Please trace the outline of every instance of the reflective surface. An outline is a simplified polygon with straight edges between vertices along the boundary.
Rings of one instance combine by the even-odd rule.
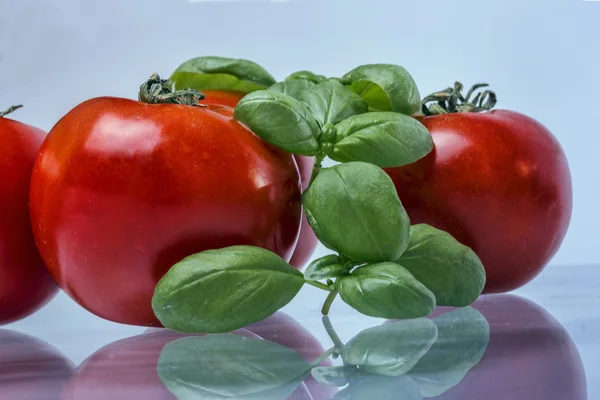
[[[57,302],[67,299],[63,294],[46,308],[29,318],[0,331],[0,399],[220,399],[225,398],[248,399],[418,399],[425,398],[448,399],[581,400],[597,398],[598,344],[594,327],[598,322],[597,296],[583,287],[575,290],[574,282],[594,281],[599,276],[595,267],[551,268],[519,294],[482,296],[472,307],[459,309],[439,308],[428,318],[399,321],[385,321],[362,316],[339,303],[332,309],[331,317],[322,319],[317,310],[322,294],[309,288],[285,310],[261,322],[229,334],[211,335],[185,335],[163,329],[146,329],[115,324],[90,316],[91,326],[58,324],[60,317],[53,309]],[[51,316],[54,324],[44,326],[44,319]],[[48,343],[59,343],[56,349]]]

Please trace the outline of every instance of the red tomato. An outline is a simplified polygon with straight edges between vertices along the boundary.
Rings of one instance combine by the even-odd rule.
[[[413,224],[426,223],[451,233],[455,238],[473,249],[481,259],[486,269],[487,279],[484,293],[503,292],[518,288],[534,278],[549,261],[559,248],[566,233],[572,210],[572,191],[570,173],[565,155],[558,142],[544,126],[527,116],[511,111],[497,110],[484,113],[458,113],[427,117],[422,121],[431,133],[435,146],[432,153],[412,165],[387,170],[410,217]]]
[[[5,330],[0,330],[0,400],[30,399],[43,400],[53,400],[58,399],[66,383],[72,374],[74,368],[71,362],[57,350],[46,343],[22,333]]]
[[[541,307],[530,301],[514,295],[493,295],[484,296],[474,303],[473,307],[482,313],[490,323],[490,341],[487,349],[480,362],[468,372],[464,379],[457,385],[435,399],[443,400],[474,399],[499,400],[587,400],[587,386],[585,373],[580,355],[573,341],[563,326]]]
[[[300,269],[309,261],[314,251],[318,244],[318,240],[307,220],[303,214],[299,239],[291,259],[290,263],[297,268]],[[226,106],[234,108],[245,94],[241,92],[227,91],[212,91],[203,91],[206,97],[201,103]],[[302,190],[306,189],[309,185],[314,163],[314,157],[293,155],[298,165],[302,182]],[[232,116],[232,109],[225,109],[220,112],[228,113]]]
[[[32,175],[31,212],[36,242],[49,270],[63,289],[81,305],[98,316],[121,323],[159,327],[150,304],[156,283],[174,263],[191,254],[206,250],[234,245],[251,245],[266,248],[287,259],[291,257],[299,232],[301,212],[299,175],[292,156],[270,146],[233,119],[206,107],[196,107],[168,104],[150,105],[131,100],[114,98],[96,98],[83,103],[67,114],[52,130],[43,144]]]
[[[97,399],[126,400],[137,398],[147,400],[174,400],[175,398],[163,385],[157,372],[157,364],[161,351],[166,344],[190,335],[178,333],[164,329],[153,329],[144,334],[115,342],[100,349],[81,364],[69,382],[63,396],[63,400],[93,400]],[[308,361],[312,362],[325,351],[321,345],[314,337],[292,318],[282,313],[277,313],[261,322],[233,333],[252,338],[260,338],[278,343],[295,350]],[[298,399],[329,400],[337,390],[331,387],[318,384],[309,376],[290,398]],[[329,361],[322,365],[332,365]]]
[[[45,268],[36,248],[31,228],[28,205],[30,180],[35,159],[46,133],[34,127],[0,116],[0,277],[0,323],[8,323],[29,315],[46,303],[57,291],[56,284]]]

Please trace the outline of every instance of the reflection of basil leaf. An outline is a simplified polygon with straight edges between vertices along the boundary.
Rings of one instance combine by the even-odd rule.
[[[411,370],[420,359],[426,354],[437,338],[437,327],[431,320],[423,318],[390,323],[364,330],[352,339],[346,346],[343,353],[344,359],[348,363],[359,366],[373,373],[389,376],[400,376]]]
[[[399,258],[406,248],[410,222],[408,216],[401,203],[391,179],[379,168],[371,164],[359,162],[353,162],[322,169],[314,181],[303,194],[302,200],[307,218],[316,235],[325,246],[347,256],[352,260],[367,262],[394,261]]]
[[[330,80],[314,86],[304,91],[299,94],[299,100],[303,102],[320,124],[322,126],[328,123],[335,124],[351,116],[368,112],[368,105],[362,98],[337,81]]]
[[[268,142],[290,153],[308,156],[315,156],[319,151],[319,145],[317,138],[320,133],[320,128],[316,120],[302,103],[292,97],[274,91],[262,90],[250,94],[241,99],[234,111],[234,117],[247,126],[256,134]]]
[[[248,93],[257,90],[265,89],[275,83],[274,78],[263,68],[254,62],[246,60],[211,56],[195,58],[187,61],[177,68],[170,78],[173,82],[177,90],[189,88],[200,90],[220,90],[237,91]]]
[[[174,330],[193,333],[198,332],[210,333],[231,331],[261,320],[271,315],[291,301],[304,284],[304,278],[302,274],[274,253],[261,248],[249,246],[234,246],[217,250],[205,251],[188,257],[173,266],[157,285],[152,302],[153,309],[158,319],[167,327]]]
[[[431,313],[435,304],[435,297],[425,286],[418,281],[404,268],[396,264],[388,262],[364,266],[357,269],[349,276],[341,278],[337,285],[338,290],[343,301],[365,315],[376,317],[392,319],[399,319],[423,317]]]
[[[163,348],[158,363],[158,373],[163,383],[179,400],[208,399],[224,399],[231,398],[248,400],[253,399],[286,399],[300,384],[310,369],[310,365],[296,352],[288,348],[272,342],[229,334],[187,337],[168,344]]]
[[[409,378],[405,376],[396,377],[368,376],[351,383],[348,387],[337,393],[332,400],[421,400],[422,398],[419,391],[419,387]]]
[[[430,133],[423,125],[413,118],[402,114],[389,112],[374,112],[350,117],[336,125],[337,135],[333,151],[328,157],[340,162],[359,161],[369,162],[383,168],[388,167],[397,167],[412,163],[427,155],[433,148],[433,143]]]
[[[416,83],[410,74],[402,67],[396,65],[386,64],[373,64],[371,65],[363,65],[351,71],[342,78],[342,81],[368,102],[370,111],[391,111],[408,115],[412,115],[421,111],[421,101],[419,92]]]
[[[437,305],[463,307],[472,304],[480,295],[485,285],[485,272],[484,267],[477,255],[469,248],[461,244],[448,233],[424,224],[420,224],[410,227],[410,245],[397,262],[411,272],[417,280],[421,282],[435,294]]]
[[[409,374],[421,387],[421,392],[424,397],[435,397],[459,383],[469,370],[475,366],[481,359],[489,343],[490,333],[489,324],[483,315],[473,308],[469,307],[459,309],[439,316],[433,319],[437,327],[438,333],[438,338],[429,351],[422,357]]]
[[[267,90],[275,92],[292,97],[299,100],[300,93],[307,89],[311,88],[315,86],[315,84],[309,81],[305,80],[291,80],[277,83],[268,88]]]
[[[316,367],[312,369],[311,373],[315,380],[320,383],[325,385],[342,387],[347,385],[350,379],[358,373],[358,368],[351,366],[335,366],[333,367]]]
[[[309,71],[299,71],[294,73],[293,73],[286,78],[284,79],[287,81],[299,80],[303,80],[317,84],[322,82],[326,80],[326,76],[316,74]]]

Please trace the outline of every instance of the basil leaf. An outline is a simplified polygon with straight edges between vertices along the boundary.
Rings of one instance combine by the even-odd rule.
[[[349,271],[345,266],[340,264],[340,260],[338,256],[334,255],[330,255],[318,259],[311,262],[304,272],[305,279],[308,280],[316,281],[324,279],[333,278],[349,275]]]
[[[170,78],[177,90],[189,88],[199,90],[218,90],[237,91],[248,93],[258,90],[264,89],[274,84],[276,80],[263,68],[254,62],[242,59],[237,59],[209,56],[190,59],[177,68]]]
[[[299,100],[300,93],[317,85],[309,81],[305,80],[292,80],[290,81],[280,82],[275,84],[267,89],[267,90],[289,96]]]
[[[438,337],[435,343],[423,358],[422,357],[408,375],[420,385],[422,396],[427,397],[434,397],[443,393],[459,383],[471,368],[478,364],[486,350],[490,339],[490,327],[484,316],[475,309],[470,307],[459,309],[439,316],[433,319],[438,331]]]
[[[422,398],[420,394],[419,387],[409,378],[405,376],[397,377],[369,376],[354,382],[353,382],[346,388],[340,391],[331,400],[421,400]]]
[[[287,81],[299,80],[303,80],[317,84],[323,82],[327,79],[325,76],[321,75],[315,74],[309,71],[300,71],[293,73],[286,78],[284,79]]]
[[[336,125],[337,134],[333,152],[329,154],[330,158],[339,162],[362,161],[371,163],[383,168],[388,167],[396,167],[413,163],[428,154],[433,148],[433,142],[429,131],[419,122],[413,118],[405,115],[389,112],[376,112],[352,116]]]
[[[407,250],[397,262],[406,268],[436,296],[437,305],[463,307],[472,304],[482,292],[485,285],[485,270],[480,260],[472,250],[458,242],[449,234],[425,224],[411,226],[410,235],[410,243]]]
[[[318,123],[307,108],[300,102],[292,97],[268,90],[263,90],[251,93],[239,101],[233,116],[266,141],[290,153],[308,156],[318,155],[319,145],[317,138],[320,133],[320,129]]]
[[[197,332],[211,333],[231,331],[261,320],[271,315],[290,302],[304,284],[303,274],[275,254],[265,249],[248,246],[234,246],[217,250],[210,250],[190,256],[173,266],[159,282],[156,287],[152,303],[155,314],[164,326],[173,330],[192,333]]]
[[[369,316],[392,319],[418,318],[428,315],[433,310],[435,303],[435,297],[427,288],[412,276],[408,270],[396,264],[387,262],[388,263],[373,264],[358,268],[349,276],[341,278],[338,282],[337,288],[343,301],[362,313]]]
[[[311,373],[314,379],[318,382],[325,385],[342,387],[347,385],[350,378],[354,376],[357,371],[356,367],[348,366],[336,366],[332,367],[316,367],[312,369]]]
[[[336,81],[326,81],[300,93],[299,100],[303,102],[320,124],[322,126],[328,123],[335,124],[351,116],[368,112],[368,105],[362,98],[340,83]]]
[[[232,334],[224,334],[182,338],[168,344],[164,347],[159,358],[157,372],[164,386],[180,400],[189,399],[286,399],[301,383],[310,370],[310,366],[298,353],[284,346],[264,340],[244,337]]]
[[[358,67],[347,74],[342,78],[342,82],[350,86],[350,88],[366,100],[369,105],[369,111],[391,111],[408,115],[412,115],[421,111],[421,100],[419,91],[413,78],[403,67],[389,64],[372,64]]]
[[[353,162],[322,169],[313,182],[303,194],[302,200],[307,218],[316,235],[325,246],[342,254],[353,260],[365,262],[396,261],[405,250],[408,242],[410,220],[399,199],[395,188],[390,178],[379,168],[371,164],[359,162]]]
[[[435,323],[426,318],[416,319],[389,323],[362,331],[347,344],[344,350],[344,360],[350,364],[357,365],[375,374],[387,376],[399,376],[409,372],[427,352],[436,340],[438,335]]]

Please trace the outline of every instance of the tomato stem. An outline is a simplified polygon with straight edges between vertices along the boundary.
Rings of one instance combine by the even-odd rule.
[[[16,105],[9,107],[7,110],[0,112],[0,117],[3,117],[9,114],[10,114],[16,110],[23,107],[23,105]]]
[[[191,89],[186,89],[178,91],[173,91],[173,83],[169,80],[162,80],[158,74],[154,73],[148,80],[141,85],[138,97],[139,101],[150,104],[178,104],[199,107],[204,105],[199,104],[199,101],[204,99],[205,95],[199,91]]]
[[[424,98],[422,102],[422,110],[425,116],[438,115],[452,113],[489,111],[497,104],[497,97],[494,91],[488,90],[478,93],[471,102],[471,96],[478,90],[489,86],[488,84],[480,83],[473,85],[468,92],[466,96],[462,95],[463,84],[459,82],[455,82],[454,86],[432,94]]]

